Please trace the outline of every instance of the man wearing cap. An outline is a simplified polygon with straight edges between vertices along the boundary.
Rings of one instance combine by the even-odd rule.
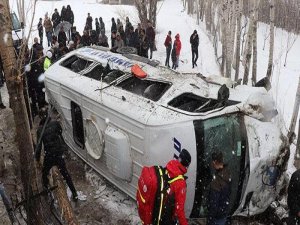
[[[190,40],[192,55],[192,67],[197,66],[198,52],[199,41],[199,37],[196,30],[195,29],[192,35],[191,34]]]
[[[225,225],[229,211],[230,194],[231,190],[230,191],[231,181],[231,176],[229,171],[227,167],[223,161],[223,155],[221,151],[217,151],[212,153],[212,166],[215,171],[210,186],[208,201],[208,212],[207,225]]]
[[[169,178],[172,180],[177,177],[182,179],[177,179],[173,182],[171,182],[170,186],[169,199],[173,200],[173,202],[166,205],[167,206],[175,206],[175,208],[167,208],[166,211],[171,213],[165,213],[171,216],[164,216],[161,225],[175,225],[178,219],[180,225],[188,225],[184,210],[185,203],[186,197],[186,187],[187,187],[185,179],[182,175],[186,174],[191,161],[191,155],[186,149],[182,149],[178,159],[174,159],[168,162],[166,166],[167,172],[168,170]]]

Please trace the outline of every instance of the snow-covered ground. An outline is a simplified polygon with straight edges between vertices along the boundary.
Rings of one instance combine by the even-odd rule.
[[[181,0],[165,0],[159,2],[158,8],[156,45],[158,50],[155,52],[153,58],[159,60],[163,65],[165,60],[165,48],[163,44],[168,31],[171,30],[173,39],[178,32],[181,36],[182,48],[179,69],[180,72],[200,72],[204,75],[220,75],[218,64],[216,62],[212,45],[206,32],[204,24],[197,25],[195,18],[188,16],[183,7]],[[300,39],[294,36],[290,37],[291,43],[295,37],[296,39],[287,57],[287,65],[283,66],[289,37],[287,33],[280,29],[276,29],[274,59],[274,67],[272,79],[272,88],[271,92],[284,121],[282,125],[286,131],[289,126],[292,114],[295,97],[300,71]],[[80,33],[82,34],[88,11],[93,18],[101,16],[106,26],[106,35],[110,38],[111,17],[120,18],[125,25],[125,17],[128,16],[135,27],[138,22],[137,10],[132,6],[107,5],[97,4],[95,0],[63,0],[61,1],[37,1],[37,5],[35,14],[33,31],[29,38],[31,43],[33,38],[38,36],[36,26],[40,17],[43,18],[46,12],[51,16],[55,8],[60,12],[63,5],[70,5],[75,15],[75,25]],[[262,78],[266,75],[267,68],[269,41],[267,37],[269,32],[268,25],[263,24],[259,24],[258,29],[258,79]],[[200,40],[198,66],[192,70],[191,57],[191,53],[189,41],[190,36],[195,28],[198,32]],[[28,11],[28,18],[27,25],[29,25],[32,8],[32,0],[25,0]],[[289,171],[293,172],[293,153],[289,165]],[[16,11],[16,0],[10,0],[13,10]],[[110,203],[112,208],[120,206],[114,205],[113,199],[110,199]],[[4,103],[7,103],[7,97],[4,96]],[[46,46],[46,37],[44,37],[44,46]]]

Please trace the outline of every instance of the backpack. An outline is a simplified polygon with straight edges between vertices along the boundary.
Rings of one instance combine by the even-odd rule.
[[[159,225],[165,216],[164,216],[167,212],[164,211],[171,211],[164,206],[167,202],[170,185],[173,182],[180,179],[184,179],[185,178],[181,175],[172,179],[170,179],[168,175],[168,171],[164,168],[160,166],[152,166],[150,167],[143,167],[141,174],[138,181],[138,187],[137,191],[136,196],[138,211],[141,220],[143,225]]]

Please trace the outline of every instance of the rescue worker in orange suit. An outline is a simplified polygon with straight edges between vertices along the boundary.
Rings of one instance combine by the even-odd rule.
[[[169,196],[167,201],[166,207],[170,208],[170,210],[166,209],[166,212],[163,218],[161,225],[176,225],[178,220],[180,225],[188,225],[184,210],[185,203],[186,197],[186,187],[187,189],[186,181],[183,175],[186,174],[191,161],[191,155],[186,149],[182,149],[178,159],[175,159],[168,162],[166,166],[170,179],[173,179],[177,177],[182,179],[178,179],[170,184],[170,193],[167,195]]]

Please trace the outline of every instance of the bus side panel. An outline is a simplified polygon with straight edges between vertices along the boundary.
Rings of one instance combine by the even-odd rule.
[[[146,153],[146,158],[149,158],[147,165],[160,165],[165,166],[167,162],[174,158],[175,155],[178,156],[180,151],[184,148],[190,152],[192,160],[186,175],[188,176],[187,183],[187,192],[185,208],[187,218],[190,214],[193,206],[194,201],[196,178],[196,168],[197,166],[196,157],[197,159],[196,148],[195,134],[192,120],[186,122],[184,122],[171,125],[161,126],[155,126],[149,127],[149,148]]]

